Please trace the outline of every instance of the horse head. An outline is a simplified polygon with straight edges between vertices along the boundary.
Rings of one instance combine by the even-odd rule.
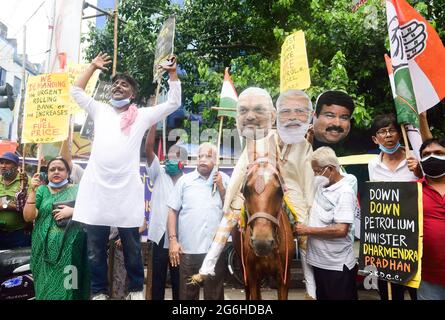
[[[255,254],[260,257],[265,257],[271,254],[278,244],[277,234],[282,204],[283,192],[283,183],[279,172],[276,165],[276,147],[274,139],[266,139],[261,143],[263,144],[260,148],[257,141],[254,145],[247,146],[249,158],[249,166],[242,192],[245,198],[245,207],[248,217],[247,226],[250,230],[250,244]]]

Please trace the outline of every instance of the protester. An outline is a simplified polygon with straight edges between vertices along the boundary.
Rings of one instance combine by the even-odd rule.
[[[416,181],[418,177],[423,177],[418,162],[412,154],[407,157],[405,148],[401,146],[400,142],[401,136],[401,130],[393,113],[376,116],[372,124],[371,129],[372,139],[374,143],[378,145],[381,151],[379,156],[370,161],[368,168],[370,181],[382,181],[391,182]],[[392,300],[404,300],[404,294],[407,289],[412,300],[416,300],[416,289],[392,283],[391,282]],[[379,293],[382,300],[388,300],[388,281],[378,280]]]
[[[151,108],[137,108],[133,102],[137,94],[137,83],[129,74],[116,74],[112,79],[111,96],[110,105],[98,102],[86,94],[84,90],[88,81],[96,69],[104,70],[111,61],[109,55],[100,53],[91,63],[85,71],[75,82],[71,89],[71,94],[78,105],[87,111],[94,121],[95,137],[88,165],[81,180],[73,219],[85,224],[88,235],[89,260],[91,273],[91,289],[94,299],[108,299],[107,259],[106,250],[111,227],[118,227],[124,253],[126,270],[130,279],[128,299],[143,299],[143,290],[144,274],[138,228],[142,225],[144,217],[144,186],[140,178],[139,167],[140,147],[144,134],[148,128],[178,108],[181,103],[181,86],[176,73],[176,59],[172,58],[172,65],[159,67],[169,72],[169,89],[167,102]]]
[[[355,281],[356,275],[356,259],[353,252],[354,230],[354,215],[358,205],[356,196],[350,185],[340,173],[340,166],[334,151],[328,147],[321,147],[312,154],[312,166],[315,177],[315,198],[309,216],[309,225],[297,224],[296,229],[297,235],[308,235],[307,261],[313,268],[316,285],[316,295],[318,300],[357,300],[357,289]]]
[[[319,95],[316,102],[315,114],[313,128],[313,144],[314,150],[321,146],[330,146],[334,148],[338,146],[340,142],[346,139],[350,131],[351,125],[351,117],[355,107],[352,98],[347,93],[340,91],[334,91],[330,90]]]
[[[167,201],[168,197],[177,181],[183,174],[184,163],[187,159],[186,150],[175,145],[170,147],[165,164],[164,168],[161,167],[159,159],[154,152],[154,148],[156,132],[156,124],[150,130],[146,140],[145,148],[147,157],[147,172],[149,177],[153,184],[151,199],[150,223],[148,231],[148,239],[153,242],[152,268],[152,300],[164,300],[167,275],[167,270],[170,270],[170,277],[172,288],[172,296],[173,300],[179,300],[179,268],[171,265],[169,260],[168,239],[168,234],[166,233],[168,212]]]
[[[48,163],[48,185],[41,184],[39,172],[35,174],[31,181],[31,189],[24,210],[24,220],[35,222],[32,236],[31,269],[34,278],[35,294],[37,300],[69,300],[88,299],[90,295],[90,286],[87,260],[86,235],[82,227],[71,220],[66,227],[59,227],[56,222],[71,217],[74,209],[67,205],[60,205],[53,209],[57,203],[76,200],[77,186],[70,183],[70,171],[67,162],[61,158],[53,158]]]
[[[423,188],[423,253],[421,263],[421,282],[417,294],[418,300],[445,300],[445,252],[443,245],[445,242],[445,138],[433,138],[424,141],[420,149],[421,159],[420,164],[425,177],[422,182]]]
[[[0,158],[0,169],[1,173],[0,180],[0,250],[11,249],[21,247],[29,247],[31,244],[31,236],[30,227],[23,218],[23,209],[24,203],[20,203],[26,200],[29,182],[26,172],[19,172],[19,160],[18,156],[10,152],[5,152]]]
[[[186,285],[191,276],[197,273],[211,245],[219,223],[223,215],[222,208],[229,178],[225,173],[216,171],[215,165],[217,152],[215,145],[203,142],[198,149],[198,165],[195,171],[184,175],[177,182],[167,202],[169,208],[167,228],[168,228],[170,261],[173,266],[179,266],[180,280],[180,288],[179,299],[184,300],[199,300],[200,286]],[[204,300],[224,300],[223,282],[224,278],[224,261],[220,258],[216,264],[215,278],[208,278],[204,283]],[[213,183],[216,183],[217,192],[212,195]]]

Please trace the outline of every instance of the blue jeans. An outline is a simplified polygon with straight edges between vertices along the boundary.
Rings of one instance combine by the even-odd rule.
[[[92,295],[103,293],[108,295],[108,275],[107,252],[107,246],[109,241],[110,227],[106,226],[85,225],[85,229],[87,233],[88,243],[88,259],[91,276],[91,291]],[[142,260],[139,228],[118,228],[123,248],[125,268],[129,279],[128,292],[142,291],[144,282],[144,269]]]
[[[418,300],[445,300],[445,286],[441,285],[433,284],[433,283],[422,280],[421,281],[418,291],[417,289],[417,296]]]
[[[31,245],[31,235],[30,231],[21,229],[16,231],[8,232],[0,231],[0,250],[15,249],[15,248],[26,247],[30,247]]]

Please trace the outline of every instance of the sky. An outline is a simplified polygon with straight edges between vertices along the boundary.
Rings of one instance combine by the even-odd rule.
[[[26,40],[26,49],[28,56],[28,60],[34,63],[41,63],[45,60],[47,47],[48,24],[48,20],[50,8],[50,1],[38,0],[0,0],[0,21],[8,27],[8,38],[16,38],[17,40],[18,53],[23,54],[23,26],[28,19],[30,20],[26,23],[27,30]],[[32,16],[39,6],[41,8]]]

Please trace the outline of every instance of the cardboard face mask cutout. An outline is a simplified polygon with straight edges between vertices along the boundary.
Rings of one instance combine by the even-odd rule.
[[[236,123],[240,136],[254,140],[263,138],[267,136],[272,127],[272,125],[275,120],[276,114],[271,97],[266,90],[260,88],[252,87],[243,91],[238,98]]]
[[[351,97],[346,93],[339,91],[326,91],[318,97],[316,105],[316,114],[314,118],[314,136],[317,141],[328,144],[335,144],[345,139],[349,134],[351,126],[351,117],[354,107],[354,103]]]
[[[282,141],[286,144],[295,144],[304,140],[307,131],[312,118],[313,109],[312,108],[312,104],[309,97],[301,90],[287,90],[280,95],[277,101],[277,127],[278,133]]]

